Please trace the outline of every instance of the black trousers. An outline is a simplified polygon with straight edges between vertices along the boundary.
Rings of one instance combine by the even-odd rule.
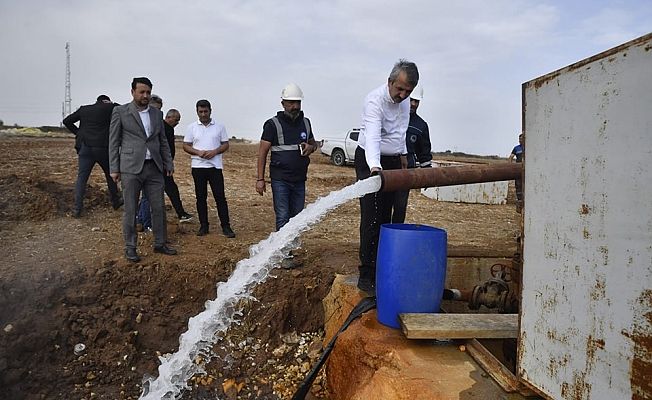
[[[180,196],[179,189],[172,176],[165,175],[164,178],[165,185],[164,189],[172,204],[179,218],[185,213]]]
[[[405,191],[399,191],[395,192],[395,199],[391,219],[391,223],[404,223],[405,220],[408,201],[410,190]]]
[[[369,269],[375,273],[379,234],[380,234],[380,228],[382,224],[391,222],[391,215],[394,204],[396,192],[377,192],[368,194],[360,198],[360,208],[361,212],[360,225],[360,237],[359,256],[361,264],[360,269]],[[364,148],[358,147],[355,154],[355,167],[357,181],[370,177],[370,169],[366,161]],[[384,170],[401,169],[401,163],[400,156],[381,156],[381,165]]]
[[[210,185],[214,200],[215,200],[220,221],[222,228],[230,226],[228,207],[225,195],[223,173],[221,169],[213,168],[192,168],[192,174],[195,186],[196,204],[198,216],[201,227],[208,228],[209,224],[208,220],[207,199],[207,186]]]
[[[119,197],[117,185],[110,176],[109,163],[108,148],[102,147],[90,147],[82,144],[78,154],[78,174],[75,189],[75,193],[74,197],[75,203],[75,209],[81,211],[83,208],[83,201],[85,194],[89,177],[95,164],[99,164],[104,173],[112,204],[115,205],[119,201]]]

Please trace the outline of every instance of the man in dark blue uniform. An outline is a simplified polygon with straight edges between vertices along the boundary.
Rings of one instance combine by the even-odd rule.
[[[509,161],[512,162],[515,160],[518,163],[522,162],[524,153],[524,135],[521,133],[518,138],[519,144],[514,147],[509,157]],[[515,179],[515,185],[517,201],[521,201],[523,196],[522,189],[522,179]]]
[[[417,86],[410,95],[410,118],[406,136],[407,158],[408,168],[430,168],[432,159],[430,138],[428,125],[416,112],[423,97],[423,87]],[[410,190],[404,191],[396,192],[394,202],[391,223],[403,223],[405,219],[408,200]]]
[[[95,104],[82,106],[63,120],[63,124],[76,136],[76,148],[78,152],[78,173],[75,190],[73,216],[76,218],[80,217],[83,209],[83,203],[88,179],[95,164],[99,164],[103,171],[106,179],[112,205],[114,209],[118,209],[123,203],[123,198],[119,195],[117,185],[110,176],[108,151],[109,129],[112,111],[116,104],[112,103],[109,97],[105,95],[99,95]],[[79,128],[75,125],[79,121]]]
[[[307,178],[307,172],[310,161],[309,155],[317,149],[310,122],[301,111],[302,91],[296,84],[290,83],[283,89],[281,99],[283,110],[278,112],[276,116],[266,121],[264,125],[258,153],[256,191],[262,196],[266,190],[265,177],[265,168],[267,160],[267,154],[271,149],[270,174],[276,225],[276,231],[280,230],[289,220],[303,210],[305,202],[305,182]]]

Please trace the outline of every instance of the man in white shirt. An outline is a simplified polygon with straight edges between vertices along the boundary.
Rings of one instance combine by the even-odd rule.
[[[209,183],[216,204],[223,233],[227,238],[234,238],[235,234],[230,226],[229,215],[224,186],[222,154],[227,151],[229,147],[228,136],[224,125],[211,119],[211,103],[207,100],[199,100],[196,104],[196,109],[199,120],[189,125],[184,139],[183,148],[191,157],[192,174],[195,186],[196,204],[200,225],[197,235],[202,236],[209,233],[209,228],[207,204],[207,186]]]
[[[407,168],[406,132],[409,124],[410,112],[409,96],[418,82],[419,76],[417,65],[401,58],[394,66],[386,83],[369,93],[365,99],[362,115],[362,121],[358,144],[355,155],[356,180],[365,179],[383,169],[396,169]],[[391,214],[395,192],[369,193],[360,199],[361,218],[360,223],[360,241],[359,254],[360,260],[358,288],[371,294],[375,294],[376,255],[381,224],[391,222]]]

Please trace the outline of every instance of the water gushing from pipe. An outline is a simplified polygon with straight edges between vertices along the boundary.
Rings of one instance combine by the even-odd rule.
[[[140,399],[173,399],[178,397],[182,391],[189,388],[187,382],[193,375],[204,372],[201,366],[195,363],[196,356],[201,356],[206,362],[211,358],[211,346],[217,341],[219,333],[226,331],[240,311],[239,304],[241,300],[250,296],[254,287],[265,280],[273,268],[280,262],[288,245],[303,232],[321,220],[326,213],[348,201],[379,190],[381,183],[380,177],[376,176],[355,183],[318,200],[308,206],[278,231],[271,234],[265,239],[249,248],[250,257],[238,262],[235,269],[227,281],[218,283],[216,299],[206,301],[204,311],[189,319],[187,331],[181,335],[179,341],[180,345],[177,353],[164,357],[160,357],[161,364],[158,369],[159,375],[156,379],[145,379]]]

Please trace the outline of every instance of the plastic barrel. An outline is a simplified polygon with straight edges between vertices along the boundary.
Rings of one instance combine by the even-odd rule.
[[[447,253],[447,235],[445,230],[425,225],[407,224],[382,224],[380,233],[377,257],[376,284],[377,306],[377,318],[380,323],[393,328],[400,328],[399,313],[432,313],[439,312],[445,281]]]

